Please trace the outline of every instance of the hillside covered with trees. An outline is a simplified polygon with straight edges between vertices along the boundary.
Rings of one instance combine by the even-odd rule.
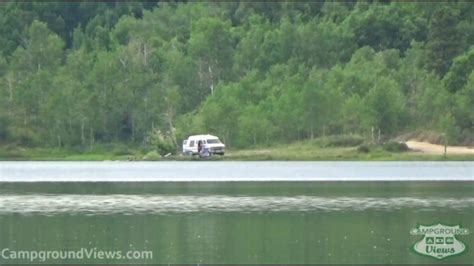
[[[24,3],[0,4],[0,144],[87,149],[98,143],[123,143],[146,149],[157,142],[172,143],[176,148],[186,135],[198,133],[214,133],[231,147],[285,143],[327,135],[354,134],[370,138],[389,138],[421,129],[446,134],[452,143],[472,143],[474,118],[474,5],[470,3],[346,3],[322,2],[304,3],[266,2],[178,3],[126,3],[118,2]]]

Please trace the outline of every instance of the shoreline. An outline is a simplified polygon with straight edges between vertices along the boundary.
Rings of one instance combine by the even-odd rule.
[[[405,150],[389,150],[383,145],[365,145],[367,150],[361,150],[359,146],[323,146],[315,142],[303,141],[278,146],[256,147],[245,149],[228,149],[224,156],[214,155],[208,158],[200,158],[196,156],[173,155],[166,157],[154,152],[154,156],[150,156],[143,151],[131,148],[118,152],[111,148],[98,147],[94,150],[86,151],[75,151],[62,148],[33,148],[0,146],[0,161],[474,161],[474,149],[464,146],[447,146],[447,156],[444,156],[444,146],[412,140],[407,140]]]
[[[222,157],[213,156],[209,158],[187,157],[181,155],[155,159],[143,159],[131,158],[127,156],[119,156],[103,154],[80,154],[70,155],[63,157],[44,157],[12,158],[0,157],[0,162],[39,162],[44,161],[73,162],[174,162],[208,162],[227,162],[278,161],[333,162],[372,162],[381,162],[385,161],[389,162],[418,161],[422,162],[463,161],[470,162],[474,161],[474,155],[464,154],[450,154],[446,157],[442,155],[416,152],[407,152],[405,153],[392,153],[370,154],[369,155],[361,154],[334,156],[312,156],[308,157],[300,156],[296,157],[264,155],[266,156],[250,155],[241,155],[235,156],[230,154]]]

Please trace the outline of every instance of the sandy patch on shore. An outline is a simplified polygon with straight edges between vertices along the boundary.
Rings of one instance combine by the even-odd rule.
[[[406,142],[407,146],[412,150],[416,152],[420,152],[428,154],[437,154],[441,155],[444,154],[444,147],[443,145],[433,144],[427,142],[423,142],[411,140],[410,140]],[[448,146],[447,149],[447,154],[470,154],[474,155],[474,148],[465,146]]]

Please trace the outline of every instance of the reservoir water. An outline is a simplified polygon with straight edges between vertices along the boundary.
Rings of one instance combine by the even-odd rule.
[[[427,225],[438,223],[462,226],[474,231],[474,187],[473,162],[197,162],[0,162],[0,250],[75,250],[86,249],[131,251],[153,251],[153,258],[130,259],[59,259],[53,263],[274,263],[282,264],[313,263],[473,263],[474,255],[471,250],[474,246],[473,234],[455,236],[469,248],[463,254],[440,260],[420,255],[412,251],[413,245],[422,238],[409,233],[418,224]],[[28,259],[11,261],[2,259],[0,263],[30,263]]]

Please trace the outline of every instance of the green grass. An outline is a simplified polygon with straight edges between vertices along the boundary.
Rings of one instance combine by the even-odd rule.
[[[284,144],[267,147],[256,147],[245,149],[228,149],[225,156],[216,155],[205,159],[215,161],[225,160],[248,161],[282,160],[289,161],[323,161],[327,160],[336,161],[474,161],[474,155],[448,155],[448,156],[424,154],[410,151],[387,151],[387,145],[366,145],[370,152],[362,152],[357,149],[363,141],[360,137],[335,136],[297,142],[289,144]],[[91,150],[81,150],[53,148],[27,148],[9,145],[0,146],[0,160],[26,160],[45,161],[49,160],[62,161],[94,161],[117,160],[145,160],[149,161],[168,160],[184,161],[203,160],[197,157],[174,155],[166,158],[162,157],[155,151],[147,152],[130,148],[121,144],[98,144]]]
[[[369,153],[358,152],[356,147],[318,147],[306,145],[300,143],[290,144],[291,145],[267,148],[229,151],[224,160],[288,160],[317,161],[329,160],[333,161],[474,161],[474,155],[449,155],[445,157],[441,155],[431,155],[412,152],[391,152],[384,150],[380,147],[373,149]]]
[[[51,161],[49,160],[58,161],[91,161],[114,160],[124,160],[133,155],[117,155],[112,148],[110,151],[99,145],[96,149],[89,151],[82,151],[57,148],[32,148],[13,146],[0,146],[0,160],[21,161],[26,161],[30,160],[39,161]]]

